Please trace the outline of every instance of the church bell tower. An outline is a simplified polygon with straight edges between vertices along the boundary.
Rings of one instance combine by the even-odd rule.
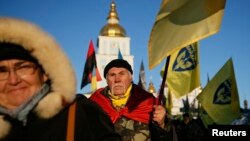
[[[119,19],[118,14],[116,9],[116,5],[114,1],[113,0],[110,6],[110,10],[107,19],[107,24],[102,27],[99,34],[97,44],[97,50],[96,57],[97,67],[99,70],[100,74],[102,77],[102,81],[98,81],[97,84],[97,88],[103,87],[107,85],[103,73],[105,67],[111,60],[119,58],[118,57],[119,51],[121,54],[123,59],[128,61],[132,67],[133,70],[133,63],[134,56],[130,55],[130,38],[126,35],[126,31],[125,30],[119,23]]]

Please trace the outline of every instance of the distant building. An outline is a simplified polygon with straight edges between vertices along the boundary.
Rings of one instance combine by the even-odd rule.
[[[197,88],[195,89],[191,92],[186,95],[183,96],[179,98],[176,98],[174,94],[171,94],[172,98],[171,97],[173,106],[171,110],[171,115],[174,116],[182,115],[182,114],[187,111],[182,110],[185,108],[184,105],[184,101],[188,102],[189,106],[189,109],[187,110],[192,110],[197,109],[199,108],[199,104],[197,98],[196,100],[197,95],[201,92],[201,89],[199,88]],[[167,93],[168,93],[168,89],[166,85],[165,87],[164,94],[166,98],[168,98]],[[198,110],[197,113],[193,113],[194,115],[191,114],[195,119],[197,115],[198,117]]]
[[[119,50],[123,58],[124,59],[128,61],[132,67],[133,71],[134,69],[134,56],[130,54],[130,37],[128,37],[125,29],[120,25],[120,21],[116,7],[116,5],[114,1],[112,1],[110,7],[107,18],[107,23],[101,28],[97,41],[97,48],[96,57],[97,67],[99,71],[102,78],[102,81],[98,81],[97,84],[97,89],[106,86],[106,81],[103,75],[103,72],[105,67],[111,60],[116,59],[118,58],[119,52]],[[173,116],[174,115],[181,115],[183,112],[180,110],[183,106],[183,99],[187,98],[184,96],[180,98],[176,99],[172,93],[173,106],[172,111]],[[150,82],[147,90],[152,93],[153,93],[156,98],[158,95],[158,90],[156,90],[152,81],[150,79]],[[194,100],[197,95],[197,91],[194,91],[187,95],[190,103]],[[88,97],[92,94],[90,93],[89,93],[85,95]],[[165,92],[166,93],[167,89],[168,88],[165,88]],[[164,94],[166,97],[168,95]]]
[[[150,81],[149,86],[147,90],[147,91],[151,93],[156,97],[157,97],[157,93],[153,83],[150,79]]]
[[[99,34],[97,42],[97,46],[98,50],[96,54],[96,56],[97,66],[102,77],[102,81],[98,81],[97,84],[97,88],[103,87],[106,86],[106,82],[104,77],[103,76],[103,72],[105,67],[111,60],[119,58],[118,57],[119,49],[123,59],[124,59],[128,61],[132,67],[133,70],[134,66],[134,58],[135,57],[130,54],[130,39],[131,38],[126,35],[126,31],[119,23],[119,17],[116,9],[116,5],[114,1],[112,1],[110,6],[110,10],[107,19],[107,24],[102,27]]]

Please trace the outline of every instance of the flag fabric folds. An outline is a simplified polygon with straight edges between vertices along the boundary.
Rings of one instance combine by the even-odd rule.
[[[221,24],[225,6],[226,0],[163,0],[155,22],[151,31],[148,48],[149,62],[149,69],[153,68],[160,63],[164,59],[175,51],[186,46],[218,32]]]
[[[142,88],[146,90],[146,86],[145,73],[143,61],[142,61],[140,66],[139,79],[138,85],[142,87]]]
[[[95,72],[94,72],[96,76],[96,78],[93,78],[97,80],[95,81],[100,81],[101,79],[101,77],[97,68],[95,53],[93,41],[91,40],[89,44],[89,46],[88,50],[85,64],[84,68],[83,77],[82,75],[81,90],[84,87],[88,84],[92,82],[92,80],[93,74],[92,74],[95,67]]]
[[[208,125],[213,125],[214,123],[214,121],[212,119],[202,107],[200,110],[199,116],[202,122],[206,129],[207,127],[208,129]]]
[[[205,87],[201,93],[197,96],[197,98],[201,104],[202,107],[216,124],[220,124],[224,125],[229,124],[235,119],[240,117],[240,107],[238,93],[234,71],[232,59],[231,57],[217,73],[209,82]]]
[[[195,43],[174,52],[171,56],[169,64],[167,77],[166,82],[169,89],[171,93],[175,95],[176,99],[189,93],[196,88],[200,86],[200,71],[198,43],[196,41]]]

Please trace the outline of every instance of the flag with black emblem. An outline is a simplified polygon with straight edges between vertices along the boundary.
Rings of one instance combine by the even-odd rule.
[[[200,70],[198,50],[198,44],[197,42],[193,44],[192,44],[177,51],[172,54],[170,60],[168,69],[168,73],[166,81],[168,87],[171,93],[175,95],[175,97],[179,98],[189,93],[196,88],[200,86]]]
[[[230,58],[218,72],[209,82],[205,87],[201,93],[197,97],[203,108],[216,124],[221,124],[225,125],[227,124],[231,124],[232,121],[237,118],[240,117],[240,107],[238,93],[236,82],[233,65],[232,58]]]
[[[149,40],[148,48],[149,64],[149,69],[151,69],[158,65],[161,61],[174,52],[193,43],[205,38],[218,32],[220,28],[222,22],[222,18],[224,14],[224,10],[226,2],[226,0],[162,0],[161,6],[156,18],[155,22],[152,28]]]

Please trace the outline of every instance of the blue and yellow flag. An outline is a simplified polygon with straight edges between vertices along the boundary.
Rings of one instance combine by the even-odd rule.
[[[175,52],[171,55],[168,69],[166,82],[168,87],[171,92],[171,93],[175,95],[175,97],[179,98],[189,93],[196,88],[200,86],[200,72],[199,57],[198,44],[197,42],[195,43],[190,45]]]
[[[232,58],[230,58],[219,71],[209,82],[205,87],[201,93],[197,96],[197,98],[201,104],[204,109],[216,124],[223,124],[221,125],[231,124],[232,121],[237,118],[240,117],[240,107],[238,93],[235,76],[234,73],[234,69],[233,65]]]
[[[152,28],[149,40],[148,48],[149,64],[149,69],[153,68],[160,63],[164,59],[175,51],[180,49],[200,40],[218,32],[220,28],[224,11],[226,0],[163,0],[159,11],[154,24]]]

